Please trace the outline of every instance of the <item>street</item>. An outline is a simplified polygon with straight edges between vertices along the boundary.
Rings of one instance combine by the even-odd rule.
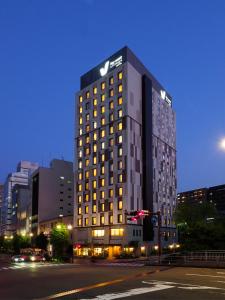
[[[94,265],[59,264],[47,263],[26,264],[0,265],[0,299],[6,300],[10,299],[14,300],[25,299],[79,299],[100,300],[123,299],[127,298],[134,299],[155,299],[159,300],[174,299],[202,299],[206,300],[211,299],[215,300],[220,299],[224,299],[225,293],[225,271],[222,269],[179,268],[157,267],[149,267],[125,265]]]

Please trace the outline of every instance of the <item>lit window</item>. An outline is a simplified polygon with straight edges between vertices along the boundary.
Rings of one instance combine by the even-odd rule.
[[[96,217],[92,217],[92,225],[96,225]]]
[[[93,128],[96,129],[97,127],[97,122],[95,120],[93,123]]]
[[[97,152],[97,146],[96,142],[93,146],[93,151],[94,153]]]
[[[105,178],[101,179],[101,186],[104,187],[105,185],[105,179],[103,179]]]
[[[89,147],[85,149],[85,154],[88,155],[90,154],[90,148]]]
[[[121,131],[123,129],[122,122],[119,122],[118,125],[118,130]]]
[[[90,119],[90,114],[88,114],[90,113],[86,114],[86,121],[89,121]]]
[[[118,214],[118,223],[122,223],[123,222],[123,218],[122,214]]]
[[[109,215],[109,224],[113,224],[113,215]]]
[[[104,90],[105,88],[105,82],[102,82],[101,85],[101,90]]]
[[[89,210],[89,206],[85,206],[85,213],[87,214]]]
[[[89,166],[90,161],[88,160],[90,159],[86,159],[85,161],[85,165],[86,167]]]
[[[112,173],[114,168],[113,167],[113,163],[110,163],[109,165],[109,169]]]
[[[112,113],[110,113],[109,118],[110,121],[113,121],[114,119],[114,114]]]
[[[82,146],[82,139],[80,137],[79,142],[79,146]]]
[[[113,228],[115,229],[111,229],[111,236],[123,236],[124,232],[124,229],[122,228],[117,228],[119,229]]]
[[[82,201],[82,196],[80,194],[78,197],[78,203],[81,203]]]
[[[110,151],[109,153],[110,159],[113,159],[113,151]]]
[[[110,202],[109,205],[109,210],[112,211],[113,211],[113,202]]]
[[[93,139],[95,142],[97,139],[97,134],[98,133],[94,132]]]
[[[101,101],[104,102],[105,100],[105,94],[102,94],[101,97]]]
[[[111,135],[112,133],[113,135],[114,129],[113,125],[109,127],[109,131]]]
[[[97,193],[95,192],[93,192],[92,196],[93,200],[96,200],[97,198]]]
[[[79,135],[82,135],[82,128],[80,128],[79,131]]]
[[[109,146],[111,146],[111,148],[114,144],[114,140],[115,139],[111,138],[109,140]]]
[[[119,147],[118,150],[118,156],[121,157],[123,153],[122,151],[122,147]]]
[[[104,225],[105,221],[105,220],[104,216],[101,216],[100,219],[100,224],[103,225]]]
[[[101,168],[101,175],[104,175],[105,171],[105,167],[103,165]]]
[[[123,91],[123,87],[122,84],[119,84],[118,87],[118,92],[122,92]]]
[[[97,187],[97,181],[95,179],[92,183],[93,190],[94,189],[98,188]]]
[[[120,201],[118,201],[118,210],[122,210],[123,208],[123,203],[120,199]]]
[[[104,212],[105,208],[105,206],[103,202],[101,205],[101,211]]]
[[[104,162],[105,160],[105,154],[101,154],[101,161]]]
[[[105,106],[101,106],[101,112],[102,114],[105,113]]]
[[[105,193],[106,192],[102,191],[100,193],[100,198],[103,199],[105,198]]]
[[[79,124],[82,125],[83,123],[82,117],[80,117],[79,120]]]
[[[90,130],[90,125],[86,125],[86,132],[89,132]]]
[[[93,164],[96,165],[97,161],[97,157],[95,155],[93,158]]]
[[[78,166],[80,170],[82,167],[82,161],[79,161],[79,162]]]
[[[82,184],[78,184],[78,190],[79,192],[82,191]]]
[[[85,174],[85,178],[88,179],[89,177],[89,171],[86,171]]]
[[[122,136],[121,134],[118,138],[118,143],[122,143]]]
[[[101,149],[105,149],[105,142],[101,142]]]
[[[109,179],[109,184],[112,185],[114,180],[113,176],[112,175]]]
[[[113,194],[113,189],[109,189],[109,196],[110,198],[113,197],[114,193]]]
[[[83,110],[82,107],[82,106],[80,106],[79,111],[81,114]]]
[[[85,190],[89,190],[89,182],[86,182],[85,185]]]
[[[122,80],[123,74],[124,73],[120,72],[118,74],[118,79],[121,80]]]
[[[122,105],[123,101],[123,99],[124,98],[120,97],[118,99],[118,105]]]
[[[90,96],[90,92],[88,90],[86,93],[86,98],[88,99]]]
[[[79,102],[82,103],[83,101],[83,97],[81,96],[79,96]]]
[[[89,222],[89,219],[87,218],[85,218],[85,226],[88,226]]]
[[[120,171],[123,167],[123,165],[122,161],[119,161],[118,164],[118,168]]]
[[[123,188],[121,186],[119,189],[119,196],[123,196]]]
[[[82,225],[82,221],[80,217],[77,221],[78,226],[81,226]]]
[[[85,194],[85,200],[86,202],[89,201],[89,194]]]
[[[97,87],[94,87],[93,92],[95,94],[97,94]]]
[[[92,212],[95,213],[96,213],[97,209],[97,207],[95,203],[92,207]]]
[[[90,143],[90,136],[88,134],[85,139],[86,143],[86,144]]]
[[[103,128],[101,131],[101,138],[105,137],[105,130]]]
[[[110,97],[113,97],[114,95],[114,90],[112,89],[110,89],[109,93]]]
[[[123,177],[121,173],[119,176],[119,183],[122,183],[123,181]]]
[[[78,157],[79,156],[81,159],[82,157],[82,149],[81,151],[80,149]]]
[[[105,125],[105,118],[101,118],[101,125]]]
[[[110,109],[113,109],[114,107],[114,102],[112,101],[110,101],[109,106]]]
[[[93,112],[93,117],[97,117],[97,109],[94,109]]]
[[[93,176],[97,176],[97,169],[95,167],[93,170]]]
[[[80,207],[78,207],[78,215],[81,215],[82,211],[82,208]]]
[[[110,76],[109,83],[110,85],[114,84],[114,80],[113,75],[111,78]]]
[[[96,106],[97,106],[97,101],[96,97],[93,101],[93,105]]]
[[[92,236],[95,237],[103,237],[105,234],[105,230],[93,230],[92,232]]]

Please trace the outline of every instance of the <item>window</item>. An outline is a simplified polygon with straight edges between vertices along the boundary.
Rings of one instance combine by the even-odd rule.
[[[118,143],[122,143],[122,136],[121,134],[118,138]]]
[[[97,187],[97,181],[95,179],[93,182],[92,180],[92,185],[93,189],[96,189]]]
[[[78,226],[81,226],[82,225],[82,221],[80,217],[77,221]]]
[[[90,103],[88,101],[85,105],[86,110],[89,110],[90,108]]]
[[[82,113],[83,109],[82,110],[82,106],[79,107],[79,112]]]
[[[90,143],[90,138],[89,134],[88,134],[85,139],[87,145],[88,144]]]
[[[86,132],[89,132],[90,130],[90,125],[86,125]]]
[[[85,161],[85,165],[86,167],[89,166],[90,161],[88,160],[90,159],[86,159]]]
[[[118,168],[120,171],[123,167],[123,165],[122,161],[119,161],[118,164]]]
[[[93,145],[93,152],[96,153],[97,151],[97,144],[95,142]]]
[[[87,99],[90,98],[90,92],[88,90],[86,93],[86,97]]]
[[[115,114],[111,113],[109,115],[109,120],[111,123],[114,119],[114,115]]]
[[[123,196],[123,189],[124,188],[120,187],[118,192],[119,196]]]
[[[97,109],[94,109],[93,112],[93,117],[97,117]]]
[[[101,216],[100,219],[100,224],[103,225],[104,225],[105,221],[105,220],[104,216]]]
[[[109,154],[110,159],[113,159],[113,151],[110,151]]]
[[[89,222],[89,219],[87,218],[85,218],[85,226],[88,226]]]
[[[93,192],[92,196],[93,200],[96,200],[97,198],[97,193],[95,192]]]
[[[124,232],[124,229],[122,228],[116,228],[118,229],[115,228],[113,229],[111,229],[111,236],[123,236]]]
[[[109,168],[109,169],[112,173],[114,168],[113,167],[113,163],[110,163]]]
[[[105,210],[105,206],[103,202],[101,205],[101,211],[104,212]]]
[[[113,134],[114,130],[113,126],[112,124],[109,128],[110,135],[111,134]]]
[[[88,146],[85,150],[85,155],[89,155],[90,153],[90,148]]]
[[[82,103],[83,101],[83,97],[81,96],[79,96],[79,102]]]
[[[121,183],[123,182],[123,175],[121,174],[119,174],[118,178],[119,176],[118,180],[120,184]]]
[[[96,129],[97,127],[97,122],[95,120],[93,123],[93,128]]]
[[[112,211],[113,211],[113,202],[110,202],[109,205],[109,210]]]
[[[110,97],[113,97],[114,95],[114,90],[112,89],[110,89],[109,92]]]
[[[104,187],[105,185],[105,179],[103,177],[101,180],[101,187]]]
[[[105,118],[103,118],[105,117],[101,118],[101,125],[105,125]]]
[[[86,182],[85,185],[85,190],[89,190],[89,182]]]
[[[101,142],[101,148],[102,150],[105,149],[105,142]]]
[[[93,164],[96,165],[97,163],[97,157],[95,155],[93,158]]]
[[[82,191],[82,184],[78,184],[78,190],[79,192]]]
[[[82,176],[83,178],[82,173],[81,171],[78,175],[79,180],[82,180]]]
[[[89,194],[85,194],[85,201],[88,202],[89,200]]]
[[[93,230],[92,232],[92,236],[95,237],[103,237],[105,234],[105,230]]]
[[[94,87],[93,92],[93,94],[97,94],[97,87]]]
[[[122,210],[123,208],[123,203],[121,199],[119,202],[118,200],[118,210]]]
[[[78,154],[79,157],[82,158],[82,150],[80,150]]]
[[[89,177],[89,171],[85,171],[85,178],[88,179]]]
[[[112,109],[114,108],[114,103],[115,102],[111,101],[109,103],[109,108]]]
[[[122,214],[118,214],[118,223],[122,223],[123,219],[123,218]]]
[[[113,224],[113,215],[109,215],[109,224]]]
[[[113,189],[109,189],[109,196],[110,198],[113,197],[114,194]]]
[[[103,165],[101,168],[101,175],[104,175],[105,171],[105,167]]]
[[[101,112],[102,114],[105,113],[105,106],[101,106]]]
[[[103,199],[105,198],[105,193],[106,192],[102,191],[100,193],[100,198]]]
[[[92,217],[92,225],[96,225],[96,217]]]
[[[90,113],[86,114],[86,121],[89,121],[90,119],[90,114],[88,114]]]
[[[82,201],[82,196],[80,194],[78,197],[78,203],[81,203]]]
[[[118,87],[118,92],[122,92],[123,91],[123,87],[122,84],[119,84]]]
[[[92,212],[95,213],[96,213],[97,209],[96,205],[95,203],[92,207]]]
[[[97,132],[94,132],[93,139],[95,142],[97,139]]]
[[[105,94],[102,94],[101,97],[101,101],[104,102],[105,100]]]
[[[79,131],[79,135],[82,135],[82,128],[80,128]]]
[[[112,175],[109,179],[109,184],[112,185],[114,180]]]
[[[118,150],[118,156],[121,157],[123,153],[122,151],[122,147],[119,147]]]
[[[120,97],[118,99],[118,105],[122,105],[123,101],[123,99],[124,98]]]
[[[82,146],[82,138],[80,138],[79,141],[79,146]]]
[[[113,76],[109,78],[109,83],[110,85],[114,84],[114,80]]]
[[[79,161],[79,162],[78,166],[80,170],[82,167],[82,161]]]
[[[105,82],[102,82],[101,85],[101,90],[104,90],[105,88]]]
[[[97,106],[97,102],[98,102],[96,98],[93,100],[93,105],[96,106]]]
[[[78,215],[81,215],[82,211],[82,209],[80,205],[78,208]]]
[[[97,176],[97,169],[95,167],[93,170],[93,176]]]
[[[81,116],[79,119],[79,124],[82,125],[83,124],[83,120]]]
[[[85,213],[88,214],[89,208],[88,206],[85,206]]]
[[[105,137],[105,130],[103,128],[101,131],[101,138]]]
[[[121,80],[122,80],[123,76],[123,75],[122,71],[118,73],[118,79]]]
[[[115,139],[111,138],[109,140],[109,145],[111,148],[114,144],[114,140]]]
[[[119,122],[118,125],[118,130],[121,131],[123,129],[122,122]]]

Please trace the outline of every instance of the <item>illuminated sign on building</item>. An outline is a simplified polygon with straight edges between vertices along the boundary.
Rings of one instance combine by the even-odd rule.
[[[106,61],[104,65],[104,67],[100,68],[100,74],[101,76],[105,76],[108,72],[109,69],[115,68],[121,65],[123,60],[122,57],[123,56],[119,56],[118,58],[113,61],[109,62],[111,61]]]
[[[167,97],[166,91],[162,90],[160,92],[161,98],[165,101],[171,106],[172,103],[168,96]]]

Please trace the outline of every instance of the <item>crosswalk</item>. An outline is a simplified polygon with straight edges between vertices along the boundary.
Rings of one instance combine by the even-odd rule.
[[[0,267],[0,272],[2,271],[13,270],[30,269],[46,267],[51,267],[66,266],[64,265],[68,266],[68,264],[64,263],[58,263],[60,264],[52,263],[19,263],[21,264],[17,264],[9,265],[4,267]]]

